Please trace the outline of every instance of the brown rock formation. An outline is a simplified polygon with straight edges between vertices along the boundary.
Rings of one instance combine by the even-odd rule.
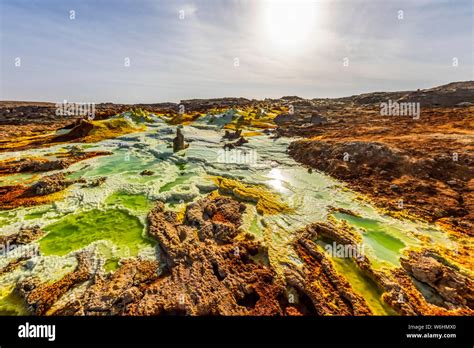
[[[6,175],[16,173],[31,173],[42,172],[65,169],[71,165],[80,161],[99,156],[110,155],[112,152],[104,151],[99,151],[83,152],[71,151],[65,154],[61,154],[61,158],[54,160],[49,160],[45,158],[24,158],[16,160],[12,159],[0,161],[0,175]]]
[[[232,143],[227,143],[224,145],[224,149],[230,149],[228,150],[234,149],[237,147],[239,147],[249,142],[249,141],[242,136],[238,139],[238,140]]]
[[[225,197],[216,197],[213,201],[205,200],[201,200],[189,206],[186,213],[186,220],[188,224],[197,228],[199,237],[202,242],[208,239],[213,239],[219,244],[224,244],[231,243],[233,239],[238,233],[238,227],[242,224],[241,215],[246,209],[245,205]]]
[[[434,315],[438,316],[461,315],[474,315],[474,311],[466,306],[461,306],[448,308],[430,303],[427,300],[415,285],[409,274],[403,268],[398,268],[388,271],[377,271],[372,268],[370,261],[366,258],[362,258],[354,260],[363,271],[371,278],[375,281],[383,292],[382,299],[396,311],[402,315],[414,316],[415,315]]]
[[[425,218],[430,221],[437,221],[454,229],[472,235],[473,216],[472,189],[469,183],[473,158],[466,153],[461,155],[454,161],[449,152],[438,153],[429,158],[414,155],[412,151],[403,151],[389,145],[379,142],[372,142],[365,139],[361,141],[340,141],[328,140],[299,140],[289,145],[289,154],[298,161],[311,167],[325,172],[337,178],[348,182],[352,188],[368,195],[380,206],[396,211],[400,211]],[[399,206],[399,201],[403,199],[403,207]]]
[[[39,196],[46,195],[61,191],[65,188],[72,184],[73,182],[66,179],[65,175],[62,173],[55,174],[43,177],[41,180],[31,186],[28,190],[26,194],[33,196]]]
[[[180,128],[177,128],[177,131],[176,136],[173,140],[173,152],[177,152],[187,148],[189,145],[190,144],[185,144],[185,140]]]
[[[153,171],[149,170],[144,170],[140,172],[140,175],[145,176],[151,176],[155,174]]]
[[[94,124],[90,121],[83,119],[79,119],[74,125],[68,133],[56,136],[50,141],[55,142],[65,142],[82,138],[88,135],[94,128]]]
[[[232,140],[239,139],[237,138],[241,137],[242,131],[241,129],[238,129],[234,131],[236,132],[232,132],[228,130],[225,130],[225,133],[223,137],[225,139]]]
[[[55,170],[59,170],[67,168],[67,163],[63,160],[57,160],[51,161],[46,159],[38,158],[23,158],[25,159],[15,160],[0,161],[0,175],[6,175],[14,173],[35,172],[41,172]]]
[[[442,262],[442,258],[427,251],[420,252],[410,251],[406,257],[401,258],[402,268],[380,271],[374,270],[369,260],[363,255],[352,258],[358,267],[379,286],[383,293],[382,300],[401,315],[473,315],[472,302],[473,297],[472,280],[445,262]],[[327,302],[338,301],[338,297],[334,295],[339,293],[343,300],[352,298],[356,307],[362,314],[365,310],[365,301],[358,296],[353,297],[352,292],[345,279],[336,273],[325,255],[313,241],[319,238],[329,239],[341,244],[357,246],[360,241],[360,237],[356,236],[351,229],[333,225],[329,223],[313,223],[300,232],[294,244],[295,249],[304,263],[303,269],[298,272],[296,277],[291,275],[295,271],[291,269],[286,276],[288,284],[297,284],[296,289],[305,289],[305,295],[312,300],[315,309],[332,312]],[[433,303],[431,298],[426,298],[412,278],[424,283],[431,288],[434,294],[440,301]],[[318,299],[314,300],[314,294],[324,294],[327,290],[332,294],[327,296],[331,301]],[[345,307],[340,314],[347,315],[347,309],[352,307]],[[331,284],[336,284],[335,288],[331,288]],[[343,292],[347,291],[349,295]]]
[[[79,294],[70,302],[63,307],[58,308],[51,314],[56,315],[128,315],[133,314],[133,305],[142,298],[150,283],[158,278],[158,264],[154,261],[132,260],[126,260],[117,271],[105,277],[102,273],[94,273],[85,291]]]
[[[77,182],[83,182],[85,181],[80,179],[74,180],[67,180],[64,173],[58,173],[52,175],[46,176],[42,178],[37,182],[30,186],[21,185],[11,186],[0,186],[0,209],[13,209],[20,206],[31,206],[48,203],[60,198],[60,195],[64,189]]]
[[[400,259],[402,267],[412,276],[421,282],[426,284],[432,288],[446,301],[445,306],[449,308],[463,307],[467,307],[474,310],[474,282],[468,277],[462,274],[452,266],[448,264],[438,255],[425,251],[424,252],[410,251],[407,256]]]
[[[159,243],[159,262],[136,259],[122,260],[121,265],[114,273],[92,272],[90,255],[78,254],[78,268],[52,284],[42,284],[36,279],[25,279],[16,288],[33,313],[63,315],[371,315],[372,311],[363,297],[355,292],[347,280],[337,272],[331,260],[315,241],[319,238],[327,238],[341,243],[354,245],[360,241],[350,230],[340,229],[330,223],[314,223],[298,233],[292,245],[302,264],[286,263],[282,277],[278,277],[269,264],[266,249],[248,235],[239,231],[245,206],[230,198],[213,194],[188,206],[181,222],[176,212],[164,210],[164,204],[159,201],[148,217],[149,227],[148,234]],[[353,259],[357,266],[381,288],[383,301],[402,315],[472,315],[472,281],[429,253],[411,252],[402,262],[403,268],[379,271],[373,269],[369,260],[364,256]],[[446,300],[441,307],[429,302],[416,286],[413,278],[425,283]],[[65,301],[63,295],[76,287],[72,300]]]
[[[163,206],[159,203],[149,215],[149,234],[159,241],[163,262],[166,266],[164,276],[152,284],[145,295],[135,308],[138,314],[148,315],[177,313],[195,315],[271,315],[283,313],[278,298],[284,291],[283,285],[275,278],[275,273],[269,268],[253,261],[252,256],[265,251],[257,243],[249,240],[236,241],[234,237],[239,227],[244,206],[228,197],[205,198],[187,208],[184,224],[179,224],[175,213],[163,211]]]
[[[59,280],[51,284],[47,283],[43,284],[36,278],[28,278],[18,283],[15,289],[25,301],[30,312],[37,315],[45,315],[47,312],[61,296],[76,285],[81,283],[89,279],[91,270],[90,255],[85,253],[82,253],[77,255],[78,265],[75,271],[67,274]]]
[[[331,240],[343,245],[350,244],[354,246],[361,242],[361,238],[359,234],[353,229],[343,223],[340,224],[337,228],[330,223],[318,222],[311,224],[307,226],[304,232],[306,236],[313,238],[319,238],[321,237],[327,240]]]

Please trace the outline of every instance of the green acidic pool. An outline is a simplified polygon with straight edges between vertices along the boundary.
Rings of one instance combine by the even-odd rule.
[[[364,298],[375,315],[398,315],[395,311],[382,300],[382,291],[377,287],[376,283],[361,271],[354,262],[354,261],[348,258],[332,258],[335,267],[348,281],[356,292]]]
[[[352,258],[348,257],[336,257],[328,254],[332,261],[335,268],[350,284],[356,293],[363,297],[372,311],[376,315],[397,315],[397,313],[387,304],[382,300],[382,292],[375,282],[356,265]],[[326,250],[328,243],[318,239],[316,242],[322,249]]]
[[[389,233],[390,226],[385,226],[375,220],[352,216],[347,214],[338,213],[333,214],[336,218],[345,220],[351,225],[363,230],[362,236],[363,242],[372,248],[377,258],[390,263],[396,266],[399,266],[399,260],[400,250],[404,248],[405,244],[399,239]]]
[[[102,211],[95,209],[90,211],[69,215],[55,223],[48,225],[43,229],[49,233],[39,241],[41,252],[46,255],[57,255],[61,256],[75,250],[78,250],[98,240],[108,240],[112,242],[120,249],[128,249],[130,252],[130,256],[136,256],[141,247],[154,244],[151,241],[143,237],[142,232],[144,227],[138,218],[123,210],[111,209]]]

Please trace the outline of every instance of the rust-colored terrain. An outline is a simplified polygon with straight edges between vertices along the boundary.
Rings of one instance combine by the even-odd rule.
[[[148,216],[149,225],[148,234],[158,241],[160,249],[160,268],[156,262],[138,260],[125,262],[115,273],[107,275],[94,271],[89,255],[78,254],[78,268],[52,284],[41,284],[38,279],[29,278],[17,285],[17,290],[32,312],[38,315],[50,314],[61,315],[369,315],[371,311],[362,297],[354,293],[348,282],[336,272],[330,261],[302,234],[294,244],[308,264],[302,269],[294,266],[288,269],[286,279],[280,279],[267,262],[256,261],[268,258],[266,249],[249,235],[237,239],[242,214],[245,210],[245,205],[226,197],[212,195],[187,207],[183,222],[179,222],[175,212],[165,210],[160,201]],[[73,288],[82,283],[87,284],[68,302],[56,303],[60,297]],[[287,292],[295,292],[296,300],[289,296]]]
[[[474,233],[474,82],[448,85],[443,88],[416,92],[375,94],[330,100],[296,101],[295,112],[290,122],[281,123],[277,133],[286,136],[300,136],[304,138],[292,143],[289,148],[290,155],[303,164],[324,172],[348,183],[351,188],[368,196],[380,206],[394,212],[401,211],[445,225],[450,228],[470,235]],[[381,115],[381,103],[389,101],[420,102],[420,118],[409,115]],[[297,122],[308,114],[322,115],[324,122],[317,124]]]
[[[55,115],[55,105],[50,103],[0,102],[0,154],[8,152],[10,157],[0,160],[0,179],[10,175],[29,175],[19,184],[0,185],[0,210],[5,213],[20,207],[31,207],[61,200],[71,186],[96,187],[105,183],[105,176],[93,179],[69,178],[65,170],[74,164],[95,157],[112,155],[107,151],[85,151],[73,143],[94,143],[143,130],[139,121],[132,126],[119,114],[134,109],[133,117],[150,117],[150,113],[170,125],[191,124],[200,118],[238,108],[240,117],[226,124],[221,147],[234,148],[241,146],[254,134],[273,138],[290,137],[289,156],[309,169],[320,171],[338,179],[360,194],[360,199],[372,202],[387,214],[415,220],[420,219],[440,225],[459,245],[458,251],[450,250],[448,246],[431,245],[429,236],[416,248],[408,247],[400,253],[399,264],[390,268],[376,267],[367,256],[350,257],[349,263],[372,284],[388,309],[383,314],[418,315],[474,315],[473,267],[474,207],[474,82],[460,82],[425,90],[410,92],[375,93],[336,99],[306,99],[290,97],[260,101],[237,98],[181,101],[187,111],[179,112],[179,104],[169,103],[132,105],[98,104],[94,120],[74,115],[62,118]],[[381,309],[355,288],[322,246],[326,240],[356,249],[362,242],[361,232],[334,218],[313,222],[293,233],[284,246],[296,259],[276,262],[270,246],[265,244],[272,236],[261,239],[243,228],[243,218],[251,204],[261,218],[295,211],[264,185],[255,185],[222,176],[213,176],[214,191],[208,191],[193,202],[186,202],[179,213],[168,209],[162,201],[156,199],[143,216],[147,223],[142,232],[158,246],[152,260],[138,257],[122,258],[114,271],[105,271],[89,251],[80,250],[72,254],[77,261],[76,269],[48,283],[31,276],[20,280],[12,290],[30,314],[41,315],[378,315]],[[0,245],[28,245],[47,235],[47,229],[21,226],[12,233],[0,235]],[[383,104],[388,102],[419,103],[419,114],[387,115],[382,112]],[[57,144],[66,145],[62,151],[53,151],[45,157],[15,156],[16,151],[44,148]],[[29,256],[12,259],[0,268],[0,275],[28,267]],[[184,134],[177,130],[175,153],[194,145],[185,143]],[[333,209],[355,218],[351,210]],[[140,175],[153,176],[153,170],[142,170]],[[264,235],[270,228],[264,225]]]

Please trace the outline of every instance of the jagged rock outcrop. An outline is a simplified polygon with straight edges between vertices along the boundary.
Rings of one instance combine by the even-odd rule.
[[[411,316],[420,315],[435,315],[439,316],[460,315],[474,315],[474,310],[466,306],[451,306],[445,302],[434,304],[429,302],[415,284],[411,275],[404,268],[397,268],[390,270],[382,271],[378,271],[373,268],[369,259],[364,257],[354,260],[360,269],[367,275],[374,280],[383,292],[382,299],[392,308],[401,315]]]
[[[277,115],[274,119],[275,124],[280,125],[285,125],[283,124],[294,122],[296,119],[297,121],[297,116],[293,114],[282,114],[284,113]]]
[[[413,215],[421,216],[430,221],[438,221],[472,235],[473,215],[473,206],[469,198],[472,194],[472,189],[469,185],[470,176],[469,171],[472,166],[472,156],[463,155],[453,161],[453,156],[445,153],[433,155],[432,158],[422,158],[383,143],[364,141],[354,141],[340,142],[329,140],[299,140],[291,143],[288,149],[290,155],[297,161],[350,183],[351,188],[369,195],[381,206],[396,211],[403,210]],[[403,199],[403,205],[398,204]]]
[[[278,214],[286,212],[291,212],[292,210],[286,202],[282,201],[279,196],[271,191],[266,187],[262,185],[255,185],[247,184],[237,180],[220,177],[215,177],[214,180],[219,188],[219,192],[226,195],[231,195],[242,201],[251,202],[256,203],[256,209],[259,214],[266,215]]]
[[[472,280],[455,269],[445,262],[439,257],[428,251],[410,251],[406,256],[400,259],[402,268],[375,270],[370,261],[364,254],[352,255],[352,260],[363,273],[374,281],[382,292],[382,300],[394,310],[402,315],[474,315],[472,307],[473,292]],[[350,298],[356,301],[350,306],[341,308],[341,314],[348,315],[345,311],[353,306],[363,313],[365,309],[365,300],[357,295],[353,295],[350,287],[345,279],[336,273],[324,252],[318,247],[314,241],[321,238],[327,239],[356,248],[361,242],[360,236],[356,236],[351,229],[329,223],[314,223],[307,226],[304,230],[300,231],[293,245],[299,256],[304,261],[302,270],[294,271],[294,267],[290,267],[286,274],[287,283],[303,290],[306,297],[312,300],[315,310],[326,311],[332,310],[329,304],[321,304],[317,296],[331,290],[327,298],[331,298],[331,303],[338,302],[337,293],[344,299]],[[413,278],[432,288],[433,295],[439,300],[435,303],[424,294],[418,287]]]
[[[102,185],[107,181],[107,177],[97,177],[99,178],[90,179],[92,180],[88,181],[86,185],[83,185],[83,187],[98,187]]]
[[[91,262],[92,259],[90,254],[86,253],[81,253],[77,255],[78,265],[74,271],[65,275],[64,277],[57,281],[50,284],[48,283],[42,283],[38,278],[34,277],[27,278],[19,282],[16,287],[15,290],[25,301],[27,308],[32,314],[39,315],[45,315],[61,296],[78,284],[82,283],[89,279],[93,268]]]
[[[85,291],[74,296],[66,305],[60,306],[55,306],[51,314],[56,315],[86,315],[90,316],[119,315],[134,315],[134,304],[141,299],[150,283],[158,278],[158,262],[150,260],[124,260],[120,268],[115,272],[106,276],[100,272],[96,272],[90,275]],[[75,279],[83,280],[78,274]]]
[[[372,173],[378,173],[383,170],[388,174],[385,175],[398,176],[403,172],[404,167],[411,169],[411,164],[407,156],[400,152],[392,149],[383,144],[374,142],[358,142],[358,141],[334,144],[329,142],[319,142],[302,140],[290,144],[289,149],[289,154],[298,161],[335,176],[342,179],[348,179],[362,175],[366,175]]]
[[[151,176],[155,174],[154,171],[148,170],[147,171],[146,169],[142,171],[141,170],[140,175],[145,176]]]
[[[224,149],[230,149],[228,150],[234,149],[237,147],[239,147],[249,142],[249,141],[242,136],[238,139],[238,140],[232,143],[227,143],[224,145]]]
[[[443,261],[441,257],[428,251],[419,252],[415,251],[410,251],[407,256],[401,258],[400,261],[403,268],[412,276],[419,281],[426,284],[432,288],[446,301],[445,306],[449,308],[463,307],[467,307],[474,310],[474,282],[468,277],[462,274],[452,266]]]
[[[232,140],[239,139],[237,138],[241,137],[242,131],[241,129],[236,129],[235,132],[230,132],[229,130],[225,130],[225,133],[223,137],[225,139]]]

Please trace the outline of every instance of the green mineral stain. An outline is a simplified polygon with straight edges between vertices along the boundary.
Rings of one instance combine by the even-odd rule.
[[[258,223],[258,215],[255,215],[249,227],[249,231],[254,234],[261,237],[262,233],[261,229]]]
[[[98,244],[98,250],[100,255],[105,258],[105,262],[103,266],[104,270],[107,272],[113,271],[119,268],[120,258],[130,256],[128,253],[128,249],[124,248],[120,248],[118,249],[112,250],[111,246],[106,244]]]
[[[44,255],[57,255],[61,256],[75,250],[78,250],[98,240],[109,240],[115,244],[119,249],[125,249],[129,250],[131,256],[135,256],[141,248],[154,243],[141,235],[144,227],[138,218],[122,210],[111,209],[103,211],[95,209],[77,214],[69,215],[58,221],[45,227],[44,230],[49,233],[39,241],[40,249]]]
[[[352,225],[367,230],[367,231],[372,230],[376,230],[381,228],[381,226],[379,222],[375,220],[366,218],[359,217],[343,213],[342,213],[337,212],[333,214],[337,219],[341,219],[345,220]]]
[[[14,215],[11,215],[10,212],[0,212],[0,227],[6,226],[14,222],[15,220],[15,219]]]
[[[43,210],[34,211],[25,215],[24,218],[25,220],[29,220],[41,218],[44,214],[48,212],[48,209],[41,209]]]
[[[189,173],[187,174],[183,174],[178,177],[173,181],[166,184],[161,187],[159,191],[160,193],[163,192],[169,191],[176,186],[183,184],[188,180],[196,174],[192,173]]]
[[[4,218],[0,217],[0,227],[2,227],[6,226],[10,224],[9,220]]]
[[[151,210],[153,207],[153,203],[145,195],[139,194],[130,194],[122,191],[118,191],[109,196],[106,200],[106,204],[109,205],[121,206],[132,210],[147,211]]]

